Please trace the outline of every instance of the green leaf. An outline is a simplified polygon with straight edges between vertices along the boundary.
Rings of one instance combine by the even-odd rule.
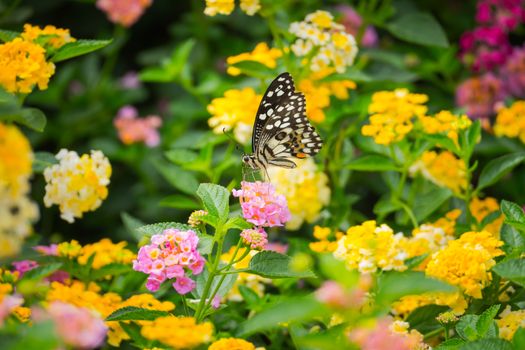
[[[479,337],[484,338],[497,337],[498,328],[494,320],[500,308],[499,304],[492,306],[486,310],[479,316],[479,320],[476,324],[476,329]]]
[[[348,169],[356,170],[361,171],[400,171],[400,168],[389,158],[384,156],[378,155],[365,155],[353,160],[345,166]]]
[[[0,41],[5,42],[11,41],[16,38],[20,36],[22,34],[19,32],[4,30],[0,30]]]
[[[412,12],[394,18],[394,20],[387,24],[386,29],[395,36],[400,39],[413,43],[428,46],[448,47],[449,45],[446,35],[440,24],[435,19],[430,13]]]
[[[143,237],[142,233],[138,231],[138,228],[145,226],[145,224],[140,220],[136,218],[125,212],[121,212],[121,218],[128,233],[138,242]]]
[[[411,328],[417,329],[419,332],[426,333],[440,327],[440,325],[436,319],[437,316],[443,312],[449,309],[447,306],[437,305],[426,305],[416,309],[409,314],[405,321],[409,323]]]
[[[271,279],[281,278],[315,278],[316,276],[311,270],[301,271],[295,271],[290,268],[291,257],[271,251],[262,251],[251,258],[247,272]]]
[[[516,330],[516,331],[512,339],[512,343],[514,348],[514,350],[525,349],[525,328],[521,327]]]
[[[459,154],[459,150],[454,141],[447,136],[446,135],[438,134],[423,134],[423,138],[429,141],[434,145],[436,146],[443,147],[448,150],[456,154]]]
[[[41,110],[34,108],[23,108],[14,114],[10,116],[10,119],[18,123],[26,126],[36,131],[41,132],[44,130],[46,123],[46,119],[45,115]]]
[[[378,285],[376,297],[377,303],[386,306],[390,305],[393,302],[407,295],[421,294],[427,292],[452,292],[456,290],[455,288],[441,281],[427,277],[423,272],[415,271],[406,271],[404,272],[385,272],[378,281]]]
[[[194,195],[199,185],[199,183],[195,176],[192,172],[182,169],[181,167],[163,162],[158,161],[153,163],[164,178],[174,187],[182,192],[190,195]]]
[[[521,253],[525,252],[525,237],[518,231],[513,227],[504,223],[500,232],[501,238],[505,243],[505,244],[502,248],[506,253],[507,256],[517,256],[521,255]]]
[[[16,328],[16,333],[10,334],[6,339],[2,337],[2,350],[25,350],[29,349],[50,350],[60,348],[61,344],[60,340],[59,340],[55,330],[56,324],[50,320],[46,320],[42,322],[36,322],[30,326],[18,324]]]
[[[160,223],[152,224],[144,226],[137,228],[137,231],[145,235],[161,234],[163,231],[167,229],[172,228],[180,230],[194,230],[191,226],[174,222],[162,222]]]
[[[491,270],[497,273],[500,277],[508,279],[520,285],[525,287],[525,259],[518,258],[516,259],[512,259],[501,262],[495,265]]]
[[[110,44],[113,40],[85,40],[81,39],[74,42],[67,43],[58,50],[51,58],[51,62],[58,62],[62,61],[89,53],[100,49]]]
[[[514,223],[518,223],[525,224],[525,214],[522,208],[517,204],[506,200],[502,200],[501,205],[501,210],[506,217],[505,222],[510,224],[510,225],[514,226],[513,222]],[[516,228],[520,229],[519,227]]]
[[[140,72],[140,80],[147,82],[155,82],[164,83],[178,81],[182,81],[186,79],[184,75],[184,70],[189,68],[188,60],[195,43],[195,39],[189,39],[174,49],[170,58],[165,59],[161,62],[160,66],[147,68]]]
[[[324,276],[328,279],[334,280],[338,282],[342,285],[349,289],[354,288],[357,284],[359,279],[359,275],[358,271],[354,270],[348,270],[345,265],[345,262],[341,261],[337,259],[330,253],[324,253],[319,256],[319,266],[321,271]]]
[[[513,350],[511,343],[505,340],[496,338],[488,338],[486,339],[482,339],[471,342],[466,343],[460,347],[460,350]]]
[[[401,209],[399,202],[393,202],[390,197],[389,197],[381,199],[377,202],[376,203],[373,209],[373,212],[377,215],[386,215],[395,211]]]
[[[122,275],[128,273],[132,271],[130,265],[123,264],[117,263],[110,263],[110,264],[103,266],[100,268],[91,270],[90,274],[90,278],[94,280],[104,279],[108,276],[115,276]]]
[[[138,324],[134,323],[126,322],[120,322],[120,326],[130,337],[132,342],[131,344],[136,347],[140,349],[145,349],[150,347],[151,341],[143,337],[141,333],[141,328]]]
[[[185,195],[177,194],[175,195],[171,195],[163,198],[159,203],[160,206],[181,209],[186,209],[195,210],[200,208],[199,202],[198,204],[195,199]]]
[[[426,258],[430,255],[427,253],[422,255],[421,255],[410,258],[405,260],[404,264],[406,265],[409,270],[418,267],[422,262],[426,260]]]
[[[199,238],[198,246],[198,250],[202,255],[206,255],[211,253],[213,248],[214,243],[214,239],[212,236],[205,234],[201,233],[197,230],[197,235]]]
[[[198,154],[196,152],[186,149],[173,149],[166,152],[165,153],[166,156],[169,160],[178,165],[181,165],[193,162],[194,161],[198,158]]]
[[[461,346],[465,343],[465,341],[459,338],[454,338],[445,341],[439,344],[435,349],[436,350],[459,350]]]
[[[208,183],[200,184],[197,190],[197,194],[201,199],[203,203],[205,209],[209,215],[217,218],[220,223],[225,223],[228,218],[229,210],[229,200],[230,192],[225,188],[219,185],[212,184]]]
[[[312,296],[298,297],[286,299],[270,307],[241,324],[237,332],[237,336],[244,336],[267,329],[279,328],[279,324],[304,321],[313,319],[315,317],[321,316],[328,313],[325,307],[321,304]]]
[[[372,81],[377,82],[399,82],[397,83],[410,82],[414,81],[419,77],[415,74],[403,68],[398,67],[382,62],[380,63],[374,62],[367,66],[367,70],[365,73],[369,76]]]
[[[249,305],[254,305],[258,303],[260,299],[259,295],[252,289],[248,287],[241,284],[239,284],[238,287],[240,293],[244,301]]]
[[[241,230],[253,228],[253,224],[248,223],[244,218],[240,217],[231,217],[233,218],[229,218],[225,225],[225,229],[237,229]]]
[[[414,207],[413,211],[418,223],[425,219],[430,215],[452,196],[452,191],[447,188],[438,187],[436,186],[433,190],[416,196],[414,203]]]
[[[465,132],[466,145],[461,144],[461,148],[464,148],[467,153],[468,154],[472,154],[477,143],[480,141],[481,137],[481,123],[479,120],[475,120],[469,128],[460,132]],[[460,140],[462,139],[461,137]]]
[[[43,173],[44,169],[50,166],[58,163],[57,159],[54,157],[56,156],[51,153],[47,152],[35,152],[32,167],[33,171],[37,173]]]
[[[107,317],[105,321],[119,321],[142,320],[154,320],[160,317],[168,316],[171,314],[165,311],[153,310],[137,307],[131,306],[127,306],[116,310]]]
[[[458,322],[455,327],[456,331],[461,338],[468,341],[472,341],[478,339],[479,337],[476,327],[479,320],[479,316],[470,314],[462,316]]]
[[[196,289],[192,292],[197,298],[201,298],[204,291],[205,286],[209,277],[209,272],[206,266],[200,274],[196,276]],[[223,297],[230,291],[238,277],[238,274],[226,274],[218,290],[217,295]],[[222,277],[218,276],[215,276],[210,289],[212,292],[216,289]],[[224,264],[220,264],[220,268],[226,265]],[[206,296],[210,298],[210,295]]]
[[[484,167],[480,175],[477,188],[478,191],[491,185],[494,184],[515,167],[521,163],[525,158],[525,153],[520,152],[518,153],[508,154],[492,160]]]
[[[63,264],[60,262],[53,262],[48,264],[39,266],[27,272],[23,275],[23,279],[26,280],[39,280],[48,276],[52,274],[61,268]]]

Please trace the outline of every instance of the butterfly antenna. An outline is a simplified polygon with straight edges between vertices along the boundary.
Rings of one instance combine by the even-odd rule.
[[[223,129],[224,136],[225,134],[235,145],[235,149],[240,152],[244,151],[240,143],[235,140],[235,139],[226,128],[225,126]]]

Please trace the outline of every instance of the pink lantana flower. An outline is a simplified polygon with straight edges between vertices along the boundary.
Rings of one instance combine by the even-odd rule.
[[[109,20],[115,23],[123,25],[125,27],[129,27],[135,23],[138,20],[145,10],[148,7],[152,4],[152,0],[97,0],[96,6],[107,14]]]
[[[243,216],[247,221],[257,226],[267,227],[282,226],[291,218],[286,199],[283,194],[277,194],[273,185],[267,182],[250,182],[242,181],[240,190],[233,190],[233,195],[240,198],[241,205]]]
[[[456,104],[465,109],[465,113],[471,118],[477,119],[480,118],[487,118],[494,114],[495,114],[497,104],[504,101],[506,94],[501,80],[491,73],[487,73],[480,76],[470,78],[461,83],[457,88],[456,93]]]
[[[267,242],[268,244],[267,236],[266,232],[261,228],[256,229],[246,229],[242,231],[240,235],[242,239],[244,244],[250,246],[251,249],[256,250],[261,250],[265,249]]]
[[[81,307],[77,307],[71,304],[58,301],[54,301],[49,306],[47,310],[55,324],[55,328],[59,336],[65,344],[75,348],[86,349],[93,349],[102,346],[107,332],[107,328],[102,318],[89,309]]]
[[[183,276],[184,277],[180,277],[176,278],[176,280],[173,284],[174,289],[180,294],[182,295],[186,294],[190,292],[195,288],[196,284],[193,280],[187,277]]]
[[[143,118],[139,118],[136,108],[128,105],[121,108],[114,120],[114,124],[117,130],[119,137],[124,144],[129,144],[143,142],[149,147],[154,147],[160,144],[160,136],[157,129],[162,125],[162,121],[160,117],[155,115],[151,115]]]
[[[185,294],[191,291],[195,287],[195,283],[187,276],[190,272],[194,275],[200,274],[203,270],[205,261],[197,249],[199,238],[193,230],[183,231],[176,229],[166,229],[160,234],[152,235],[150,244],[142,246],[138,252],[137,259],[133,261],[133,269],[145,273],[149,275],[146,284],[146,288],[153,292],[158,290],[163,282],[167,280],[175,279],[173,286],[178,293]]]
[[[32,260],[23,260],[21,261],[16,261],[12,263],[15,269],[19,274],[19,278],[23,277],[24,274],[29,271],[34,269],[39,266],[37,262]]]

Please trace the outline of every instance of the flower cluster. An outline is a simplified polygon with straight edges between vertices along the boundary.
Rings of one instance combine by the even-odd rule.
[[[0,257],[12,256],[18,252],[24,238],[28,236],[32,231],[32,223],[38,219],[39,213],[37,205],[30,199],[28,192],[30,187],[29,180],[32,171],[33,153],[28,140],[17,127],[0,123]]]
[[[20,36],[25,40],[31,42],[36,42],[38,38],[38,44],[44,46],[49,45],[54,49],[58,49],[64,45],[71,42],[75,42],[77,40],[71,36],[69,29],[55,28],[57,27],[50,25],[46,25],[43,29],[38,26],[33,26],[29,24],[24,24],[24,30]],[[41,36],[45,36],[45,40],[43,43]]]
[[[232,190],[234,196],[240,198],[240,200],[243,216],[248,222],[260,227],[264,227],[283,226],[291,217],[286,198],[284,195],[277,193],[275,188],[271,183],[258,181],[254,182],[241,181],[241,190]]]
[[[81,218],[84,212],[96,210],[108,195],[108,191],[107,187],[110,181],[111,170],[111,166],[108,160],[101,151],[91,151],[91,155],[83,154],[80,158],[76,152],[61,149],[55,157],[60,163],[47,167],[44,171],[44,175],[46,182],[46,193],[44,199],[44,203],[48,208],[54,204],[59,206],[61,214],[61,218],[71,223],[77,218]]]
[[[463,234],[459,239],[448,242],[447,246],[443,249],[433,254],[425,272],[429,276],[444,280],[448,283],[459,286],[465,294],[477,298],[482,298],[481,290],[491,281],[492,276],[490,270],[495,264],[494,258],[504,253],[498,248],[503,245],[503,242],[495,238],[494,235],[486,231],[479,232],[468,232]]]
[[[374,273],[377,269],[402,271],[406,269],[404,262],[408,255],[401,248],[402,233],[394,235],[393,230],[385,224],[377,226],[375,220],[367,221],[360,225],[350,227],[347,231],[345,236],[338,240],[338,246],[333,254],[336,258],[345,262],[348,269],[352,270],[356,269],[363,273]]]
[[[296,160],[297,167],[293,169],[286,169],[278,167],[268,167],[268,174],[278,193],[283,193],[286,199],[291,216],[286,224],[286,228],[290,230],[298,230],[304,221],[311,223],[318,219],[322,208],[330,202],[330,189],[328,185],[328,178],[325,173],[319,170],[311,157],[303,160]]]
[[[402,297],[401,299],[392,304],[391,309],[392,314],[396,316],[396,318],[406,319],[414,310],[420,307],[433,304],[443,306],[447,306],[451,308],[453,313],[459,315],[463,314],[467,308],[468,304],[464,296],[461,292],[457,291],[455,292],[432,292],[415,295],[410,295]]]
[[[156,234],[151,237],[151,244],[145,245],[141,247],[138,253],[137,259],[133,261],[133,269],[145,273],[149,275],[146,285],[149,291],[157,291],[162,283],[166,280],[175,278],[175,282],[172,284],[177,293],[181,294],[185,294],[191,291],[195,288],[195,282],[187,276],[185,269],[189,269],[193,275],[199,275],[203,270],[205,261],[198,251],[197,247],[199,239],[196,233],[192,230],[184,231],[177,229],[166,229],[160,234]]]
[[[258,43],[252,52],[248,52],[242,53],[238,55],[228,57],[226,61],[227,64],[230,65],[227,69],[227,73],[233,76],[238,76],[241,72],[239,68],[230,66],[237,63],[245,61],[252,61],[260,63],[264,65],[269,68],[276,68],[277,64],[277,59],[282,56],[282,51],[276,48],[269,48],[265,42],[260,42],[262,43]]]
[[[351,330],[348,334],[349,339],[363,350],[395,349],[397,350],[430,349],[430,347],[423,342],[423,335],[415,330],[408,332],[408,323],[400,321],[394,321],[389,318],[384,318],[377,321],[373,328],[367,327],[359,327]]]
[[[218,14],[227,15],[231,14],[234,10],[235,6],[234,0],[206,0],[206,7],[203,13],[208,16],[214,16]],[[258,12],[261,8],[259,0],[240,0],[240,7],[242,11],[251,16]]]
[[[135,255],[131,250],[123,248],[128,244],[124,241],[117,243],[112,243],[110,239],[104,238],[98,242],[86,245],[82,247],[77,259],[80,264],[84,265],[88,263],[88,261],[92,259],[92,268],[97,269],[112,263],[129,264],[135,259]]]
[[[0,327],[3,325],[5,320],[11,315],[12,315],[22,322],[27,322],[31,314],[31,312],[29,308],[22,306],[24,300],[22,296],[16,293],[14,284],[19,280],[19,273],[6,270],[0,268]]]
[[[470,119],[466,115],[462,115],[458,116],[453,114],[449,111],[444,110],[438,113],[433,117],[427,116],[423,116],[419,118],[421,124],[424,132],[428,134],[436,134],[440,133],[444,134],[451,139],[458,145],[458,131],[460,130],[467,129],[472,123]]]
[[[484,199],[480,199],[476,197],[472,199],[472,200],[469,206],[470,211],[473,217],[481,224],[484,218],[491,214],[495,212],[500,212],[500,208],[498,202],[495,198],[491,197],[487,197]],[[499,237],[500,230],[504,220],[503,213],[491,222],[480,228],[485,231],[492,233],[495,237]]]
[[[194,348],[202,344],[210,341],[213,331],[213,325],[208,322],[197,324],[193,317],[182,317],[168,316],[158,318],[142,327],[141,332],[142,336],[150,340],[156,340],[175,349],[187,349]]]
[[[251,343],[243,339],[237,338],[222,338],[212,343],[208,348],[208,350],[234,350],[232,349],[239,350],[256,350],[255,346]]]
[[[494,128],[495,135],[499,137],[504,136],[511,138],[519,138],[522,143],[525,143],[525,101],[516,101],[509,107],[503,107],[498,112]]]
[[[459,210],[454,210],[444,215],[446,216],[433,223],[426,223],[413,230],[411,237],[404,237],[401,241],[401,245],[407,254],[407,258],[417,257],[426,254],[430,255],[445,246],[450,240],[454,239],[454,227],[457,219],[462,212]],[[424,270],[430,260],[430,256],[418,266],[418,270]]]
[[[333,234],[331,229],[327,227],[323,227],[316,225],[314,227],[313,236],[318,241],[309,243],[309,248],[313,251],[319,253],[329,252],[330,253],[334,252],[337,248],[337,241],[343,237],[343,232],[338,231]],[[332,236],[336,239],[331,241]]]
[[[196,210],[191,213],[188,219],[188,224],[193,227],[197,227],[203,223],[202,218],[208,215],[208,212],[204,210]]]
[[[213,99],[207,107],[208,112],[213,116],[208,121],[209,126],[213,128],[213,132],[217,134],[221,134],[225,131],[233,130],[234,136],[237,141],[243,144],[248,143],[251,137],[253,124],[262,96],[257,94],[252,88],[245,88],[241,90],[232,89],[225,92],[223,97]]]
[[[523,46],[514,48],[513,53],[508,58],[503,67],[501,67],[500,76],[504,84],[506,92],[517,98],[525,98],[525,45]]]
[[[267,236],[266,232],[261,228],[255,229],[246,229],[241,232],[240,236],[242,240],[245,245],[250,246],[251,249],[256,250],[261,250],[265,248],[267,243],[268,243]]]
[[[383,91],[377,92],[372,95],[372,101],[368,107],[368,111],[371,115],[369,124],[362,127],[361,131],[363,135],[373,137],[375,142],[382,145],[388,145],[394,142],[401,141],[413,128],[412,117],[423,117],[427,113],[427,108],[424,104],[428,101],[428,97],[423,94],[413,94],[405,89],[397,89],[393,91]]]
[[[460,159],[456,158],[453,153],[446,151],[439,152],[433,151],[425,151],[419,160],[414,163],[409,169],[412,176],[421,173],[425,178],[439,186],[451,189],[454,193],[459,194],[463,192],[467,188],[466,169],[465,163]]]
[[[471,118],[486,118],[495,113],[497,105],[504,100],[505,96],[504,86],[501,80],[492,73],[489,72],[482,75],[473,77],[466,80],[457,86],[456,93],[456,104],[465,109],[465,113]]]
[[[41,91],[47,89],[49,80],[55,71],[55,67],[53,63],[46,61],[45,52],[44,48],[38,45],[20,38],[16,38],[1,45],[0,46],[0,66],[2,66],[2,70],[0,70],[0,84],[6,91],[13,93],[30,93],[36,84]]]
[[[499,315],[499,319],[496,320],[499,330],[499,336],[504,339],[511,340],[516,332],[519,328],[525,328],[525,310],[518,310],[512,311],[510,305],[507,305],[503,312]]]
[[[88,349],[94,349],[100,347],[104,342],[107,332],[107,328],[100,316],[100,315],[87,308],[75,306],[71,304],[58,301],[54,301],[49,304],[46,311],[49,316],[55,325],[56,331],[59,337],[66,345],[77,348]]]
[[[308,57],[306,61],[312,71],[319,71],[332,66],[339,73],[344,73],[347,67],[352,65],[357,54],[358,50],[356,42],[353,36],[345,31],[344,26],[335,22],[332,15],[328,12],[319,10],[306,16],[304,20],[300,22],[292,22],[289,28],[289,32],[299,38],[291,45],[291,49],[296,56],[301,57]]]
[[[476,19],[478,26],[474,30],[464,33],[460,40],[460,44],[461,50],[460,55],[463,61],[475,71],[487,69],[489,70],[503,64],[512,50],[509,40],[509,32],[513,31],[520,24],[525,22],[525,12],[522,0],[478,0]]]
[[[126,145],[134,143],[143,142],[149,147],[154,147],[160,144],[160,137],[157,129],[162,125],[162,121],[160,117],[156,115],[149,115],[143,118],[139,118],[137,109],[132,106],[128,105],[120,108],[113,122],[118,132],[118,135],[121,141]]]
[[[239,287],[241,285],[250,289],[255,292],[258,296],[262,297],[264,295],[265,285],[266,284],[271,282],[271,280],[252,274],[240,272],[233,286],[224,297],[226,300],[239,302],[244,300],[240,292]],[[240,248],[234,258],[238,261],[233,266],[236,270],[240,270],[248,268],[252,257],[258,253],[254,250],[250,250],[247,248]],[[231,262],[234,257],[235,251],[235,247],[231,247],[229,251],[221,255],[220,260],[226,264]],[[239,260],[242,256],[243,258]]]
[[[96,5],[99,9],[105,12],[111,22],[121,25],[125,27],[129,27],[135,23],[142,15],[147,7],[148,7],[152,4],[152,0],[97,0]]]

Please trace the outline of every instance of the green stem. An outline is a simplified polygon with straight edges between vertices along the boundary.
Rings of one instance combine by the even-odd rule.
[[[406,212],[410,219],[414,228],[417,228],[419,225],[417,220],[413,212],[407,204],[406,204],[401,200],[397,199],[396,203],[398,203],[403,209]]]
[[[221,224],[216,229],[215,235],[217,244],[217,249],[213,264],[209,272],[208,279],[205,286],[195,314],[195,318],[196,318],[198,322],[202,321],[204,309],[208,295],[212,286],[213,281],[216,275],[222,252],[224,240],[224,234]]]
[[[100,80],[103,82],[107,81],[110,77],[113,71],[117,61],[119,51],[123,47],[125,40],[126,29],[121,25],[117,25],[114,27],[113,38],[114,45],[108,53],[106,59],[102,68]]]
[[[440,327],[424,335],[424,339],[427,339],[435,336],[438,335],[446,329],[444,327]]]
[[[181,296],[182,300],[182,303],[184,308],[184,312],[186,316],[189,316],[189,310],[187,304],[186,298],[185,295],[183,295]]]

